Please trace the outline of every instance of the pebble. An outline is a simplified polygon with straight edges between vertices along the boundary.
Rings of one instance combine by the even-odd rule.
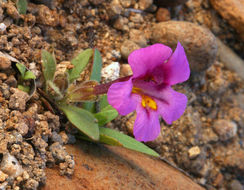
[[[132,75],[133,73],[131,68],[129,64],[122,64],[120,69],[121,73],[120,71],[122,77]]]
[[[136,29],[131,29],[129,34],[130,38],[130,40],[136,43],[141,47],[146,47],[147,45],[147,41],[144,35],[144,32],[141,31]]]
[[[101,72],[101,75],[105,80],[107,82],[115,80],[119,78],[120,66],[118,62],[112,62],[111,64],[103,68]]]
[[[213,34],[207,29],[198,25],[189,22],[181,21],[166,21],[168,22],[163,22],[155,24],[153,28],[152,27],[151,39],[153,43],[162,43],[169,46],[174,49],[179,41],[186,51],[188,60],[190,65],[191,71],[196,72],[203,72],[213,64],[216,58],[217,52],[217,43],[215,38]]]
[[[138,5],[139,3],[139,9],[144,10],[148,9],[152,4],[153,2],[153,0],[139,0]]]
[[[53,27],[58,25],[59,23],[59,16],[55,10],[51,10],[47,7],[43,5],[39,5],[38,8],[38,13],[37,22],[38,22],[45,25],[52,26],[53,26]]]
[[[12,88],[9,90],[13,93],[10,97],[9,104],[9,108],[18,110],[23,111],[24,111],[26,107],[26,103],[29,99],[29,95],[27,93],[16,88]]]
[[[244,186],[237,180],[236,181],[235,179],[231,181],[229,185],[230,190],[244,190]]]
[[[189,158],[192,159],[196,158],[201,152],[200,148],[197,146],[193,146],[195,147],[190,148],[188,151]]]
[[[4,23],[0,23],[0,30],[1,32],[5,31],[7,27]]]
[[[8,58],[4,56],[0,56],[0,69],[2,70],[6,70],[10,68],[11,66],[11,62]]]
[[[23,170],[21,166],[15,157],[9,154],[10,153],[5,153],[7,154],[4,154],[2,160],[0,164],[0,170],[6,174],[12,177],[16,177],[22,174],[23,172]]]
[[[124,44],[122,44],[120,49],[121,53],[123,59],[127,60],[130,53],[135,50],[140,48],[141,47],[134,42],[130,40],[127,40],[122,43]]]
[[[132,3],[132,0],[120,0],[121,5],[126,8],[130,7]]]
[[[214,132],[215,131],[218,135],[220,140],[222,141],[226,141],[234,137],[235,135],[236,137],[237,131],[237,127],[236,123],[233,122],[228,120],[220,119],[216,121],[215,121],[213,125]]]
[[[9,176],[0,170],[0,181],[1,183],[5,181],[8,177]]]
[[[210,0],[211,3],[214,9],[229,23],[232,27],[236,29],[236,30],[240,35],[242,40],[244,41],[244,1],[242,0]]]
[[[156,13],[156,20],[159,22],[169,21],[171,18],[171,16],[169,10],[165,8],[159,8]]]
[[[128,25],[127,27],[128,19],[127,18],[120,16],[116,19],[116,20],[113,25],[114,28],[120,30],[124,31],[128,31],[129,29]]]

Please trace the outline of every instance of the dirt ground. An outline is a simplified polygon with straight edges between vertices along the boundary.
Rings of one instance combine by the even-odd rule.
[[[195,181],[210,190],[244,189],[244,83],[240,76],[227,68],[225,63],[219,57],[215,38],[219,39],[230,48],[237,57],[244,58],[244,40],[241,27],[244,22],[242,16],[231,18],[221,13],[218,3],[213,0],[189,0],[186,4],[175,6],[160,6],[160,0],[153,2],[149,0],[55,0],[51,1],[39,0],[29,2],[26,16],[19,14],[14,3],[10,1],[0,0],[0,53],[0,82],[0,189],[37,189],[45,184],[46,180],[45,168],[59,167],[60,175],[72,176],[75,166],[74,157],[66,152],[64,145],[75,143],[77,131],[63,118],[51,113],[43,104],[41,100],[41,95],[37,92],[31,97],[26,93],[17,89],[17,73],[13,66],[14,58],[31,70],[37,77],[36,86],[42,88],[44,81],[41,70],[41,50],[45,49],[55,54],[58,64],[65,61],[69,61],[82,50],[96,47],[101,52],[103,59],[103,68],[118,61],[120,68],[120,76],[126,76],[132,74],[127,62],[128,55],[131,51],[154,43],[164,42],[174,48],[174,37],[181,42],[186,49],[192,71],[190,80],[175,87],[178,91],[185,93],[188,97],[188,106],[183,116],[169,127],[162,121],[161,135],[154,141],[147,144],[162,155],[162,157],[191,175]],[[135,118],[135,112],[125,117],[120,116],[107,126],[116,129],[132,136],[132,129]],[[109,81],[113,77],[103,74],[103,81]],[[163,29],[158,38],[155,26]],[[244,7],[244,3],[240,0],[240,5]]]

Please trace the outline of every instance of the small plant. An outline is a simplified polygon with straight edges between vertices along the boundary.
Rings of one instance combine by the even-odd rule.
[[[35,80],[36,78],[33,72],[30,71],[25,67],[26,66],[20,63],[16,63],[15,66],[20,74],[18,78],[18,87],[17,85],[18,89],[19,89],[28,93],[31,95],[35,92]]]
[[[27,0],[16,0],[14,1],[16,4],[17,9],[19,13],[20,14],[26,14],[27,10],[28,3]]]
[[[87,49],[78,54],[78,56],[71,60],[72,67],[65,70],[65,72],[59,72],[57,71],[55,56],[44,50],[42,52],[42,68],[45,81],[45,92],[40,91],[52,104],[64,113],[69,121],[81,132],[79,138],[91,141],[103,143],[111,145],[123,146],[124,147],[151,155],[155,156],[159,156],[156,152],[140,142],[139,142],[133,138],[111,129],[103,127],[105,124],[111,121],[118,116],[118,112],[108,103],[106,94],[112,83],[126,80],[129,77],[122,78],[107,84],[100,84],[101,77],[102,59],[100,53],[97,49]],[[91,74],[89,80],[79,83],[77,80],[88,64],[91,59],[92,61],[92,65]],[[75,105],[78,102],[82,102],[82,108]],[[48,104],[47,100],[44,104]],[[49,105],[50,108],[53,107]]]

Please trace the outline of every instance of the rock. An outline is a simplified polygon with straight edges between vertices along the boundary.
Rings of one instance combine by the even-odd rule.
[[[120,0],[121,5],[126,8],[130,7],[132,3],[132,0]]]
[[[165,8],[159,8],[156,13],[156,20],[159,22],[169,21],[171,18],[171,16],[169,10]]]
[[[12,87],[16,88],[17,86],[17,81],[15,77],[13,76],[15,75],[10,75],[5,82],[7,84],[11,87]]]
[[[58,172],[53,169],[46,168],[47,179],[46,184],[43,188],[43,190],[59,189],[114,189],[134,189],[147,190],[149,189],[154,190],[158,189],[162,190],[173,189],[202,190],[204,189],[182,173],[160,160],[155,158],[152,158],[146,155],[119,147],[105,146],[82,141],[75,145],[70,145],[66,146],[68,152],[74,155],[76,166],[75,172],[71,179],[69,178],[60,176]]]
[[[200,72],[204,71],[213,64],[216,58],[217,52],[217,45],[216,40],[213,34],[207,29],[197,25],[189,22],[179,21],[170,21],[166,22],[162,22],[154,25],[153,29],[152,27],[151,39],[153,43],[162,43],[169,46],[175,50],[178,40],[182,45],[186,52],[188,60],[190,65],[191,71],[196,72]]]
[[[10,68],[11,66],[11,62],[8,58],[4,56],[0,56],[0,70],[6,70]]]
[[[243,41],[244,41],[244,1],[242,0],[210,0],[211,3],[214,8],[232,27],[236,29],[236,30],[240,35]]]
[[[0,183],[4,182],[8,177],[9,176],[0,170]]]
[[[142,10],[146,10],[147,9],[152,5],[153,1],[154,0],[139,0],[138,5],[139,3],[139,8]]]
[[[233,151],[230,155],[224,157],[222,161],[223,163],[223,167],[225,167],[232,171],[235,174],[242,176],[244,175],[244,150],[240,149],[238,150]]]
[[[143,47],[147,46],[147,41],[144,35],[144,32],[141,31],[136,29],[131,29],[129,34],[130,38],[130,40],[136,43],[141,47]]]
[[[140,48],[141,47],[134,42],[130,40],[127,40],[122,43],[124,44],[122,44],[120,49],[122,57],[123,58],[126,60],[127,60],[130,53],[135,50]]]
[[[129,64],[122,64],[121,67],[120,72],[121,70],[120,74],[121,72],[122,77],[128,76],[133,74],[132,70]]]
[[[229,185],[230,190],[244,190],[244,186],[237,180],[232,180]]]
[[[10,153],[5,153],[7,154],[4,154],[2,159],[0,163],[0,170],[6,174],[13,177],[16,177],[22,174],[23,172],[23,170],[21,166],[15,157],[9,154]]]
[[[105,79],[106,82],[115,80],[119,78],[120,66],[118,62],[112,62],[111,64],[103,68],[101,72],[101,76]]]
[[[116,20],[113,25],[114,28],[120,30],[124,31],[128,31],[129,29],[127,25],[128,21],[128,19],[124,17],[120,16],[116,19]]]
[[[5,5],[7,9],[7,14],[11,17],[16,20],[18,20],[20,17],[19,13],[17,9],[14,5],[13,3],[6,3]]]
[[[189,0],[154,0],[155,4],[161,6],[166,6],[171,7],[176,6],[182,4],[183,4]]]
[[[197,146],[195,146],[193,147],[188,150],[189,158],[192,159],[196,158],[201,152],[200,148]]]
[[[4,23],[0,23],[0,32],[4,32],[5,31],[7,27]]]
[[[51,10],[47,7],[43,5],[39,5],[38,7],[39,9],[38,13],[37,22],[38,22],[45,25],[52,26],[53,26],[53,27],[58,25],[59,23],[59,17],[58,13],[54,10]]]
[[[222,141],[226,141],[234,137],[237,133],[237,127],[236,123],[233,122],[228,120],[220,119],[216,121],[215,120],[213,127],[214,131],[218,134],[220,140]]]
[[[19,111],[24,111],[26,107],[26,103],[29,99],[29,95],[27,93],[16,88],[12,88],[9,90],[13,93],[10,97],[9,104],[9,108],[14,109],[21,110]]]

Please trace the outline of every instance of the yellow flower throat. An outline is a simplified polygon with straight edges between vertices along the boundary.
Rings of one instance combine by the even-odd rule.
[[[146,95],[143,94],[141,89],[139,88],[133,87],[132,89],[132,93],[135,93],[141,95],[142,99],[141,101],[141,105],[145,108],[147,107],[153,110],[157,110],[157,105],[155,101],[156,100],[154,100],[150,97]]]

